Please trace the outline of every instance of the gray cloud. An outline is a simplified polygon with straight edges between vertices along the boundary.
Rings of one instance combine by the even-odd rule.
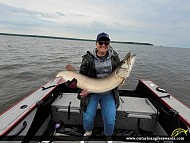
[[[37,11],[33,11],[22,8],[18,8],[6,5],[0,3],[0,10],[2,15],[11,16],[17,16],[22,17],[20,16],[27,17],[43,18],[53,18],[57,16],[64,16],[64,13],[58,12],[54,14],[41,12]]]

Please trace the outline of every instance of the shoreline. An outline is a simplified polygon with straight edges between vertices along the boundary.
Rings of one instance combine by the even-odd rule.
[[[24,34],[19,34],[5,33],[0,33],[0,35],[11,36],[17,36],[26,37],[30,37],[45,38],[59,39],[72,40],[87,41],[93,41],[93,42],[96,40],[87,39],[73,38],[60,37],[54,36],[44,36],[38,35]],[[153,44],[149,43],[135,42],[131,42],[117,41],[111,41],[111,43],[115,43],[126,44],[131,44],[142,45],[146,45],[153,46]]]

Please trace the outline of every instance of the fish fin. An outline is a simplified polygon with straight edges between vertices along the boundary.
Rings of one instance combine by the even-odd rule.
[[[73,89],[77,88],[77,79],[74,78],[70,81],[69,79],[65,84],[66,86]]]
[[[126,79],[124,78],[123,77],[121,84],[120,82],[120,86],[123,86],[125,83]]]
[[[79,95],[83,97],[87,96],[89,93],[89,91],[87,90],[82,89]]]
[[[68,71],[76,71],[76,70],[72,65],[68,64],[65,66],[65,69]]]

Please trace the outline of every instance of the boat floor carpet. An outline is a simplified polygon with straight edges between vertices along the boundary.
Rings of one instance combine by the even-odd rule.
[[[83,135],[85,131],[84,131],[82,126],[78,126],[64,125],[65,126],[60,126],[62,127],[58,130],[53,130],[53,128],[49,128],[49,131],[46,131],[46,133],[44,136],[45,138],[45,135],[47,139],[54,141],[74,141],[84,140],[93,141],[99,141],[106,140],[106,138],[104,134],[103,133],[103,128],[94,128],[93,130],[93,134],[87,139],[84,138]],[[134,137],[151,136],[155,136],[152,132],[143,130],[139,128],[139,130],[119,129],[115,129],[114,133],[112,137],[112,140],[118,141],[126,141],[126,137]]]

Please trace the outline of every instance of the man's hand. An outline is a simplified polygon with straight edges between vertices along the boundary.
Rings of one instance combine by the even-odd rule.
[[[77,79],[74,78],[70,81],[69,79],[65,84],[66,86],[73,89],[77,88]]]

